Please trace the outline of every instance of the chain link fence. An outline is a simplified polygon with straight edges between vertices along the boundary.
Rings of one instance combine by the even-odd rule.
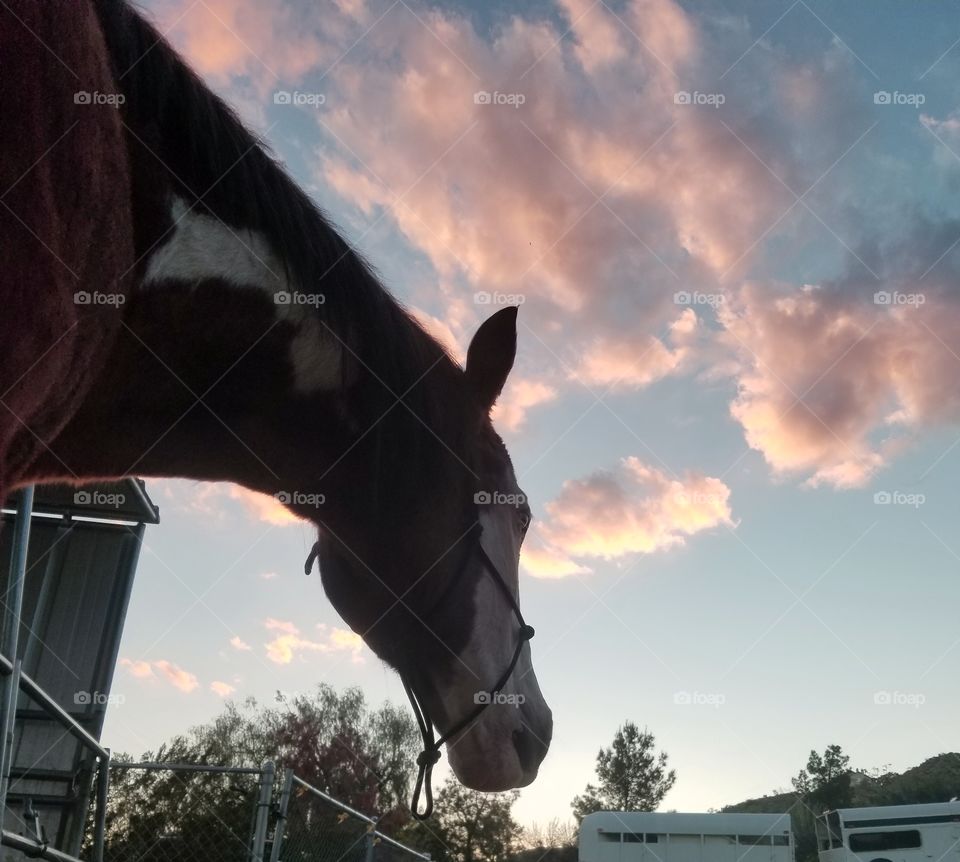
[[[278,811],[278,823],[274,836],[270,862],[409,862],[414,859],[429,859],[428,855],[422,854],[394,841],[377,830],[375,821],[313,787],[287,770],[285,774]]]
[[[278,777],[269,761],[260,769],[184,764],[111,764],[104,836],[104,862],[411,862],[430,858],[378,832],[375,821],[308,784],[288,770]],[[94,829],[91,821],[85,851],[92,848]]]

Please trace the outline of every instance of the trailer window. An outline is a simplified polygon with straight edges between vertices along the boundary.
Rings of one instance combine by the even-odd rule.
[[[622,834],[618,832],[613,832],[599,831],[599,839],[601,842],[620,843]]]
[[[624,843],[643,843],[643,833],[624,833],[623,839]]]
[[[659,835],[654,833],[646,833],[645,838],[646,843],[658,843],[659,839]]]
[[[872,852],[902,849],[918,848],[922,846],[920,830],[898,830],[894,831],[856,833],[849,835],[849,845],[851,850],[855,852]]]
[[[741,845],[769,845],[772,843],[770,835],[737,835],[738,841]]]
[[[773,846],[789,846],[789,835],[773,835]]]

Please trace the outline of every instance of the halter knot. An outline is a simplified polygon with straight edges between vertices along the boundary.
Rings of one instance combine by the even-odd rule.
[[[527,624],[524,624],[521,628],[519,632],[519,637],[523,640],[530,640],[534,637],[535,633],[535,628]]]
[[[417,764],[420,768],[424,768],[435,765],[440,760],[441,756],[440,750],[436,748],[422,750],[417,758]]]

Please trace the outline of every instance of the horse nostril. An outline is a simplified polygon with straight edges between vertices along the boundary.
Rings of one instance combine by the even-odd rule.
[[[522,769],[526,772],[536,770],[546,755],[549,745],[541,740],[526,727],[513,731],[512,738]]]

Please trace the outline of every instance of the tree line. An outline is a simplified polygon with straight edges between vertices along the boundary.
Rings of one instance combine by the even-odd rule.
[[[321,683],[312,693],[289,697],[279,694],[271,705],[252,700],[228,704],[217,718],[175,738],[155,751],[144,752],[138,760],[250,767],[270,759],[354,809],[377,817],[380,830],[440,862],[575,862],[578,823],[588,814],[600,810],[656,811],[678,779],[666,752],[657,750],[654,733],[628,720],[618,728],[610,745],[597,751],[594,779],[571,802],[572,819],[565,817],[521,829],[512,811],[520,792],[488,794],[468,790],[451,777],[436,791],[434,818],[422,825],[411,818],[408,802],[420,746],[419,732],[406,710],[387,703],[371,708],[358,688],[337,691]],[[115,769],[109,798],[107,824],[108,858],[152,861],[143,848],[157,846],[157,836],[165,836],[166,844],[158,849],[158,859],[169,860],[176,840],[202,834],[211,844],[244,834],[256,791],[255,781],[241,787],[202,773],[188,776]],[[960,755],[940,755],[935,769],[898,776],[887,769],[854,771],[839,745],[829,745],[822,754],[811,751],[804,768],[792,779],[792,789],[722,809],[726,811],[791,812],[797,845],[797,862],[816,862],[814,812],[857,804],[887,804],[948,799],[960,789]],[[299,804],[306,819],[320,817]],[[132,761],[128,754],[114,759]]]

